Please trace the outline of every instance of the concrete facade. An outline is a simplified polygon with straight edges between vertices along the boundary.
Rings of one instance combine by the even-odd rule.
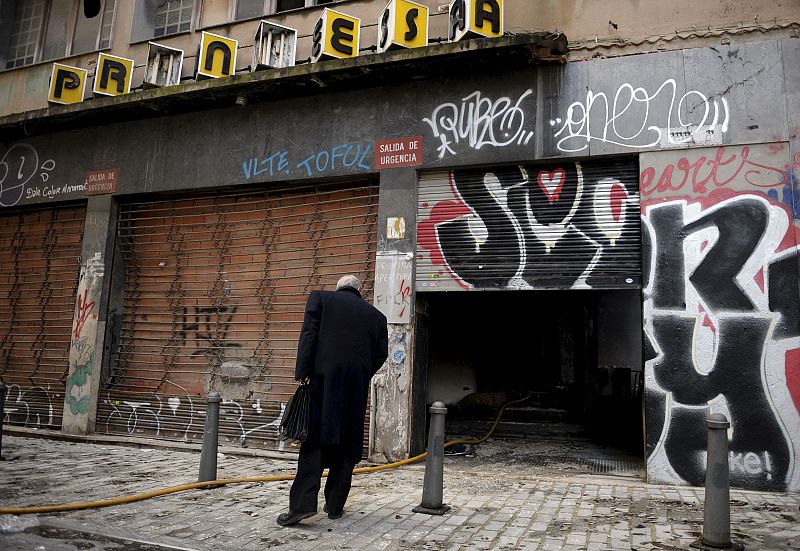
[[[417,184],[420,174],[482,165],[490,178],[493,166],[538,163],[551,175],[563,164],[620,156],[639,164],[640,188],[624,197],[625,205],[641,209],[645,419],[649,480],[699,485],[704,474],[704,415],[724,412],[732,421],[731,475],[740,488],[800,490],[800,293],[798,286],[800,126],[800,40],[787,36],[797,32],[797,1],[777,5],[758,2],[602,3],[612,16],[597,14],[595,3],[571,2],[506,2],[506,29],[519,35],[460,43],[263,72],[45,109],[46,86],[21,87],[51,64],[0,73],[0,97],[9,97],[0,122],[4,171],[0,186],[0,204],[8,210],[86,200],[85,180],[90,171],[117,169],[116,192],[89,199],[74,323],[81,326],[71,347],[68,391],[63,403],[66,432],[92,432],[100,382],[114,337],[104,320],[125,305],[108,275],[117,205],[130,199],[201,190],[241,190],[269,184],[361,179],[379,179],[378,255],[415,256],[417,249]],[[370,452],[374,459],[394,460],[409,455],[423,397],[414,393],[417,316],[410,307],[408,322],[391,325],[390,359],[374,383]],[[378,141],[420,136],[419,162],[412,168],[379,170]],[[563,31],[573,48],[566,63],[535,57],[544,37],[529,31]],[[269,18],[300,29],[299,59],[310,52],[309,34],[320,10],[311,9]],[[350,1],[336,4],[336,8],[374,22],[382,4]],[[254,33],[253,21],[207,28],[246,42]],[[139,60],[145,44],[128,45],[124,32],[115,32],[112,52]],[[164,42],[192,52],[198,36],[192,32]],[[412,306],[418,289],[411,280],[395,291]],[[445,32],[434,2],[426,2],[432,9],[432,36]],[[120,3],[117,22],[130,21],[132,3]],[[388,220],[404,220],[404,236],[390,234]],[[746,25],[766,25],[768,33],[755,36]],[[85,318],[88,303],[97,303],[98,318]],[[618,57],[592,58],[598,49],[604,55],[638,53]],[[220,21],[217,12],[206,10],[207,21]],[[696,27],[689,38],[673,31]],[[684,49],[684,39],[706,43]],[[276,100],[264,96],[275,85]],[[68,62],[79,65],[90,60],[85,57]],[[609,348],[609,357],[625,358]]]

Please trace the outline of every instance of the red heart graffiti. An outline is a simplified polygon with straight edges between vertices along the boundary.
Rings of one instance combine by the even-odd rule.
[[[559,199],[559,194],[566,179],[566,173],[564,169],[560,168],[552,172],[544,171],[540,171],[537,177],[538,184],[547,197],[550,204]]]

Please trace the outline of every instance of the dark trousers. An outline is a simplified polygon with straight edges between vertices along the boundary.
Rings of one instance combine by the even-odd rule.
[[[305,513],[317,511],[317,498],[321,483],[321,478],[324,468],[328,468],[329,472],[325,486],[324,492],[328,513],[337,513],[343,509],[351,487],[352,473],[355,464],[344,457],[339,446],[311,446],[304,443],[300,448],[296,478],[291,486],[289,508],[292,513]]]

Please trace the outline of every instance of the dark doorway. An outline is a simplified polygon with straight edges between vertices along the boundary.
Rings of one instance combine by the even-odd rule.
[[[588,290],[520,291],[427,293],[420,297],[420,310],[426,313],[425,346],[418,348],[418,364],[426,367],[426,406],[439,399],[448,406],[447,423],[448,439],[457,436],[482,436],[491,426],[500,407],[507,402],[528,397],[525,401],[507,408],[493,436],[539,442],[546,440],[579,442],[617,450],[633,457],[642,457],[642,343],[641,292],[637,290],[600,291]]]

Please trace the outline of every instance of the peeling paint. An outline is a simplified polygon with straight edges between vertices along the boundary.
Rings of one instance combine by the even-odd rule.
[[[410,355],[407,353],[411,336],[411,328],[404,324],[389,324],[389,357],[384,365],[373,378],[372,403],[372,432],[370,458],[374,461],[393,461],[405,458],[407,454],[409,441],[409,397],[411,369]]]

